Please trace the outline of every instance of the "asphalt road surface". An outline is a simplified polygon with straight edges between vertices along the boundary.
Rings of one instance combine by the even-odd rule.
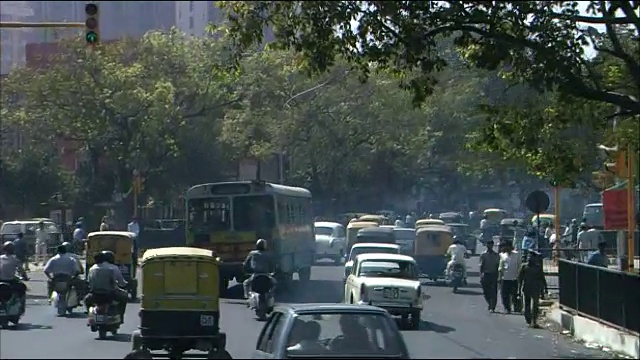
[[[493,314],[487,312],[487,307],[478,284],[478,258],[469,259],[469,287],[460,290],[459,294],[453,294],[450,288],[427,283],[423,291],[431,297],[426,300],[420,330],[402,332],[413,358],[547,358],[610,358],[611,355],[595,349],[590,349],[563,336],[544,329],[529,329],[521,315]],[[89,332],[84,315],[78,314],[72,318],[59,318],[54,315],[54,310],[46,301],[44,275],[34,273],[29,283],[29,295],[27,312],[20,326],[14,329],[0,330],[0,358],[20,359],[95,359],[122,358],[131,350],[130,335],[138,324],[138,304],[128,304],[125,323],[116,337],[101,341],[96,339],[97,334]],[[221,329],[228,334],[228,350],[234,358],[247,358],[251,356],[262,324],[256,320],[242,300],[224,299],[221,305]],[[341,302],[343,266],[315,266],[312,271],[312,281],[305,292],[301,289],[287,300],[281,300],[291,302]],[[240,286],[231,289],[231,295],[241,295]]]

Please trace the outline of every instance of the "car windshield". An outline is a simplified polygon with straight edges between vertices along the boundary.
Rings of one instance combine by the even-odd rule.
[[[352,250],[349,257],[349,260],[351,260],[357,256],[361,254],[374,253],[393,254],[397,254],[398,252],[395,248],[375,247],[356,247],[352,249]]]
[[[315,235],[322,235],[329,236],[333,235],[333,233],[334,229],[330,227],[315,227]]]
[[[342,313],[340,314],[327,314],[301,315],[297,316],[287,339],[287,357],[293,358],[297,356],[304,357],[361,357],[374,358],[399,357],[402,353],[402,337],[388,317],[381,314],[351,313]]]
[[[584,208],[584,215],[588,215],[599,214],[602,212],[603,208],[602,206],[588,206]]]
[[[22,228],[20,224],[3,224],[0,234],[17,234],[21,232]]]
[[[190,229],[196,232],[223,231],[230,230],[231,225],[230,206],[230,197],[212,197],[214,198],[193,199],[188,201]]]
[[[251,195],[249,196],[236,196],[233,200],[233,219],[235,231],[255,231],[259,237],[270,238],[276,223],[275,219],[275,202],[272,195]]]
[[[401,260],[396,261],[392,260],[388,260],[365,260],[360,266],[358,274],[359,277],[385,277],[405,279],[414,280],[418,278],[418,272],[414,264],[410,262]]]

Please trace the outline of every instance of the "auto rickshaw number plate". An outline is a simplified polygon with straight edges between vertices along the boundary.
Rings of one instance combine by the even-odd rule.
[[[201,315],[200,318],[200,325],[204,327],[210,327],[214,326],[214,316],[210,315]]]
[[[384,298],[393,299],[398,299],[399,297],[399,290],[396,288],[385,288],[383,291],[383,296]]]

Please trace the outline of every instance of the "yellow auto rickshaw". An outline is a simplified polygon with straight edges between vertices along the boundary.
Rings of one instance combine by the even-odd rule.
[[[226,348],[226,334],[220,331],[219,326],[220,315],[219,310],[219,261],[211,250],[188,247],[170,247],[147,250],[141,259],[142,281],[140,320],[140,327],[132,335],[132,351],[145,353],[145,358],[152,358],[152,351],[167,351],[169,358],[181,359],[189,357],[186,351],[195,350],[208,352],[207,359],[232,359]]]
[[[102,251],[113,251],[115,258],[115,265],[118,266],[124,278],[127,282],[127,290],[132,301],[137,300],[137,291],[138,287],[137,276],[137,255],[135,249],[135,233],[122,231],[101,231],[89,233],[86,240],[85,263],[85,275],[88,276],[89,269],[94,265],[93,261],[94,255]]]
[[[421,219],[416,221],[415,228],[417,229],[421,227],[437,225],[435,226],[441,226],[445,225],[445,221],[438,219]]]
[[[539,215],[540,219],[540,222],[541,226],[548,225],[546,226],[553,225],[554,225],[555,221],[555,215],[553,214],[541,214]],[[538,215],[534,215],[531,219],[531,223],[533,226],[537,226]]]
[[[359,217],[357,221],[361,221],[374,222],[378,224],[379,225],[391,225],[389,220],[386,216],[382,215],[374,215],[369,214]]]
[[[349,254],[353,245],[357,242],[357,235],[359,230],[364,228],[373,227],[378,227],[378,224],[376,222],[366,221],[356,221],[348,224],[347,229],[346,238],[347,236],[347,245],[346,254]]]
[[[445,272],[448,261],[446,253],[449,247],[453,242],[453,235],[452,231],[448,226],[438,225],[431,225],[416,228],[416,237],[414,243],[413,256],[417,263],[420,269],[421,277],[426,277],[435,281],[445,276]]]

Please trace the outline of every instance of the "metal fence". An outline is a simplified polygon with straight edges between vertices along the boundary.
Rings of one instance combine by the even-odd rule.
[[[622,329],[638,334],[640,330],[640,275],[585,264],[561,259],[559,263],[559,302],[562,308],[607,324]]]

